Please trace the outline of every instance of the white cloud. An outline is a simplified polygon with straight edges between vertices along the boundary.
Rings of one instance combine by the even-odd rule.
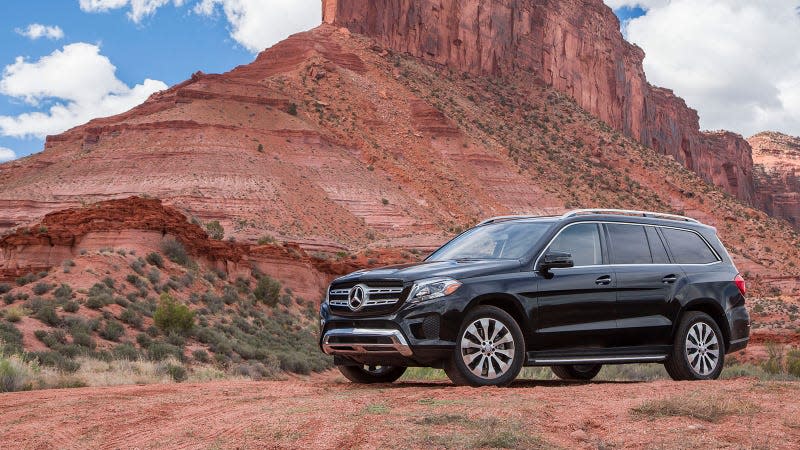
[[[21,35],[29,38],[33,40],[36,40],[43,37],[54,40],[61,40],[64,36],[64,32],[59,26],[48,26],[36,23],[29,25],[26,29],[21,29],[17,28],[15,32]]]
[[[128,16],[134,23],[140,23],[142,19],[155,13],[159,8],[171,3],[178,7],[184,4],[186,0],[80,0],[80,9],[86,12],[106,12],[115,9],[130,7],[130,11],[128,12]]]
[[[631,7],[629,8],[640,7],[646,9],[663,6],[669,3],[670,0],[604,0],[607,5],[614,9],[625,7]]]
[[[646,51],[645,70],[651,83],[672,89],[700,113],[702,127],[706,129],[729,129],[747,136],[763,130],[776,130],[800,136],[800,55],[797,45],[800,40],[800,0],[679,0],[663,1],[605,0],[611,7],[638,4],[647,8],[646,15],[628,21],[625,31],[628,39]]]
[[[0,135],[15,137],[35,137],[42,138],[50,134],[56,134],[95,118],[121,113],[143,102],[153,93],[168,88],[163,82],[149,79],[131,88],[116,77],[116,68],[107,57],[101,55],[98,46],[85,43],[74,43],[32,63],[19,56],[14,63],[6,67],[0,80],[0,93],[19,99],[35,107],[50,107],[45,111],[35,111],[13,116],[0,116]]]
[[[177,7],[190,3],[194,4],[193,11],[197,14],[205,16],[215,16],[218,10],[222,11],[230,26],[231,37],[237,42],[251,52],[256,53],[276,43],[292,34],[312,28],[321,23],[321,0],[80,0],[80,8],[86,12],[104,12],[115,9],[128,8],[128,16],[134,23],[140,23],[144,18],[155,14],[158,9],[171,3]]]
[[[276,43],[292,34],[312,28],[321,23],[321,5],[320,0],[201,0],[195,6],[194,11],[200,15],[212,16],[219,5],[231,26],[231,36],[240,44],[253,53],[258,52]]]
[[[2,163],[10,161],[16,159],[17,157],[14,151],[10,149],[4,147],[0,147],[0,163]]]

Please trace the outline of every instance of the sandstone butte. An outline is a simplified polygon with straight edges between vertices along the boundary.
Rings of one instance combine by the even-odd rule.
[[[369,247],[430,249],[483,217],[512,213],[558,213],[573,207],[618,207],[682,212],[716,225],[740,267],[758,286],[775,285],[792,294],[799,274],[798,235],[788,224],[745,205],[754,200],[750,146],[736,134],[699,132],[697,114],[668,91],[648,85],[641,67],[643,51],[623,41],[615,15],[600,0],[456,2],[399,0],[390,2],[324,1],[324,24],[293,36],[261,53],[254,62],[217,75],[198,73],[122,115],[95,120],[48,139],[43,152],[0,166],[0,229],[11,233],[3,240],[0,266],[9,276],[32,268],[57,265],[67,254],[172,235],[190,241],[199,239],[165,218],[155,231],[140,212],[157,207],[137,200],[113,217],[97,219],[88,203],[138,196],[158,197],[167,211],[205,222],[218,220],[241,247],[204,243],[210,264],[233,264],[266,234],[301,251],[360,251]],[[56,218],[79,217],[63,237],[56,236]],[[301,277],[302,268],[282,273],[281,278]],[[89,232],[79,231],[82,220],[95,224]],[[149,232],[146,239],[121,229]],[[323,279],[333,272],[314,269]],[[65,210],[64,216],[44,215]]]
[[[755,187],[755,198],[760,207],[772,216],[784,218],[797,227],[800,223],[800,138],[774,132],[763,132],[747,139],[753,150]]]

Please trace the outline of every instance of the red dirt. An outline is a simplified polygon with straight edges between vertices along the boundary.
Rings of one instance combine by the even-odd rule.
[[[479,436],[494,434],[519,447],[602,448],[795,448],[800,439],[799,383],[765,383],[746,379],[699,383],[679,383],[664,381],[644,383],[598,382],[586,385],[544,381],[519,381],[508,389],[482,389],[458,388],[444,382],[405,382],[367,387],[344,383],[336,374],[325,374],[308,379],[279,382],[220,382],[204,384],[137,386],[40,391],[0,395],[0,440],[5,448],[378,448],[429,448],[482,446]],[[686,417],[636,418],[630,410],[648,400],[685,395],[742,403],[748,407],[715,423]],[[477,430],[475,424],[489,424]]]

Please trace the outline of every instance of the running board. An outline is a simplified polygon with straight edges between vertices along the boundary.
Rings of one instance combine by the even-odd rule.
[[[613,356],[601,357],[590,357],[586,356],[582,357],[549,358],[529,358],[526,365],[535,366],[566,365],[599,364],[622,364],[633,363],[660,362],[666,360],[667,355],[662,355]]]

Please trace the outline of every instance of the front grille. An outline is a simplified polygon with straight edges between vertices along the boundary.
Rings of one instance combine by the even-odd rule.
[[[363,283],[351,282],[331,286],[329,292],[329,304],[334,313],[344,315],[371,315],[388,312],[401,302],[405,293],[405,288],[400,281],[389,282],[385,281],[378,281],[376,282],[367,282]],[[353,287],[360,284],[365,287],[366,298],[361,308],[357,311],[350,310],[350,292]]]

